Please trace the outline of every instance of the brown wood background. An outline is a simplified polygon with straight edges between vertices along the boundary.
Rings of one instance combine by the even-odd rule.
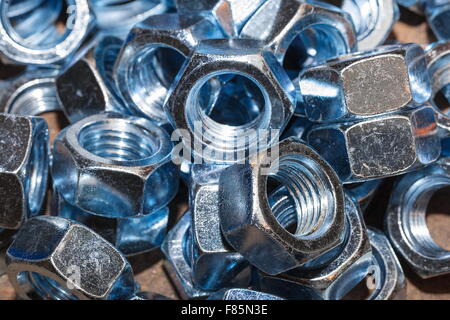
[[[162,255],[160,251],[156,251],[129,259],[134,269],[137,281],[141,284],[142,290],[159,293],[171,298],[177,298],[176,293],[162,267]],[[428,209],[427,222],[433,237],[438,244],[450,250],[450,210],[449,189],[438,193],[434,196]],[[407,279],[407,299],[450,299],[450,275],[424,280],[415,275],[402,260],[402,263]],[[401,20],[395,26],[389,39],[404,42],[415,42],[423,45],[435,41],[434,37],[423,18],[402,9],[401,14]],[[392,178],[383,185],[366,213],[366,217],[368,224],[381,228],[381,223],[384,213],[387,199],[392,181]],[[171,214],[178,217],[186,208],[186,189],[182,186],[179,197],[174,202],[171,209]],[[45,116],[48,121],[53,137],[66,123],[61,115],[50,113]],[[15,294],[5,274],[0,279],[0,299],[15,299]]]

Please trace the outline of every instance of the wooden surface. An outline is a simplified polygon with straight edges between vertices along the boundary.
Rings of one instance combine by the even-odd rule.
[[[156,292],[172,298],[177,298],[176,293],[162,267],[162,253],[158,251],[131,258],[130,261],[133,266],[137,280],[141,286],[142,290]],[[450,299],[450,275],[424,280],[415,275],[402,260],[402,262],[407,278],[407,299]],[[427,220],[432,236],[438,244],[450,250],[450,231],[449,189],[435,195],[429,208]],[[401,21],[397,23],[389,39],[404,42],[414,42],[424,45],[435,40],[423,18],[402,9]],[[386,203],[392,178],[381,188],[375,200],[370,206],[366,215],[367,223],[381,229],[381,222],[385,211]],[[176,217],[186,209],[186,188],[182,187],[179,195],[171,209],[171,215]],[[56,114],[45,115],[51,129],[52,137],[66,124],[63,116]],[[15,294],[5,274],[0,279],[0,299],[15,299]]]

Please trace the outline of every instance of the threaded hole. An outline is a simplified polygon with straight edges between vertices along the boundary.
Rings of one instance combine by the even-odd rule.
[[[93,154],[106,159],[118,161],[127,161],[140,160],[151,157],[160,147],[160,141],[156,133],[152,132],[146,128],[134,123],[119,119],[114,119],[114,121],[98,121],[85,126],[80,132],[78,136],[78,141],[82,147]]]
[[[405,201],[402,210],[402,226],[408,242],[419,252],[433,258],[445,258],[450,256],[450,252],[438,245],[431,236],[426,219],[427,212],[432,196],[439,190],[445,190],[450,184],[450,178],[443,176],[429,176],[417,181],[408,191],[405,196]]]
[[[287,192],[284,196],[287,201],[272,211],[280,225],[288,231],[300,238],[305,238],[316,237],[322,234],[328,227],[333,217],[334,207],[334,200],[331,191],[332,187],[326,175],[320,166],[309,158],[298,155],[289,155],[280,158],[277,165],[278,169],[268,175],[284,186]],[[295,231],[293,232],[293,226],[295,226]]]
[[[257,82],[246,75],[224,71],[211,74],[199,81],[190,92],[186,106],[186,117],[190,128],[194,135],[198,135],[196,128],[200,125],[202,136],[194,137],[200,141],[209,142],[209,146],[222,150],[229,150],[233,147],[238,150],[250,149],[257,142],[258,134],[257,130],[266,129],[270,120],[270,104],[266,92]]]
[[[36,116],[46,112],[56,111],[60,111],[61,107],[56,96],[56,90],[54,81],[52,80],[37,79],[37,80],[28,83],[17,90],[12,101],[8,102],[8,111],[9,113],[27,116]]]
[[[292,41],[286,51],[283,62],[283,66],[291,79],[296,78],[301,70],[308,66],[326,61],[326,60],[349,52],[346,42],[337,29],[329,25],[316,24],[301,31]]]
[[[158,117],[165,117],[162,108],[167,95],[168,91],[186,58],[185,56],[175,49],[163,46],[155,46],[150,48],[143,53],[135,57],[128,71],[127,80],[128,91],[133,101],[142,111],[148,115]]]
[[[29,10],[19,10],[23,1],[17,0],[11,0],[1,2],[2,10],[2,23],[9,36],[15,41],[23,46],[33,49],[48,49],[53,47],[65,40],[70,32],[70,25],[76,12],[75,0],[48,0],[40,1],[37,6],[32,6]],[[16,14],[20,11],[22,14]]]

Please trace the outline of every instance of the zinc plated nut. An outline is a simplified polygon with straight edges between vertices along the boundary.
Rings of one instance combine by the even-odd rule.
[[[91,0],[91,6],[96,18],[96,24],[100,29],[108,34],[116,35],[122,38],[126,36],[126,35],[133,26],[138,23],[153,15],[162,14],[167,11],[167,6],[163,0],[143,0],[121,1],[97,0]]]
[[[125,218],[150,214],[166,206],[173,198],[177,192],[179,179],[177,170],[171,160],[172,143],[166,131],[147,119],[111,113],[103,113],[86,118],[66,128],[57,135],[54,142],[53,153],[52,174],[56,188],[69,203],[93,214],[113,218]]]
[[[363,213],[367,208],[374,196],[379,187],[382,183],[384,179],[379,179],[377,180],[371,180],[360,183],[345,186],[346,192],[358,201],[360,208]]]
[[[248,289],[234,288],[222,290],[209,297],[208,300],[246,300],[251,301],[256,300],[285,300],[277,296],[266,293]]]
[[[178,221],[168,233],[161,247],[161,249],[166,258],[164,265],[165,270],[174,284],[178,294],[183,299],[192,299],[205,298],[211,295],[211,292],[199,289],[194,286],[192,275],[192,251],[191,247],[192,243],[191,224],[192,219],[189,211],[187,211]]]
[[[191,143],[198,143],[204,151],[202,155],[205,161],[217,163],[234,163],[240,153],[254,150],[258,141],[257,130],[271,130],[269,145],[276,141],[279,135],[293,114],[295,102],[294,86],[273,55],[260,47],[261,43],[250,39],[213,39],[201,41],[193,53],[190,59],[180,71],[178,82],[171,88],[165,107],[170,121],[174,127],[190,134],[189,139],[183,139],[183,143],[193,150]],[[233,126],[217,122],[206,113],[201,103],[201,90],[208,82],[219,76],[228,76],[232,74],[241,76],[253,82],[263,96],[264,106],[258,119],[248,124]],[[196,130],[195,126],[201,123],[201,130]],[[240,138],[247,134],[249,139]]]
[[[47,124],[44,119],[36,117],[24,116],[19,116],[7,114],[0,114],[0,148],[2,151],[0,155],[0,183],[2,196],[0,202],[1,214],[0,227],[8,229],[16,229],[20,228],[23,222],[39,213],[41,209],[45,196],[46,192],[49,158],[49,141]]]
[[[239,0],[201,0],[197,1],[185,0],[176,0],[176,7],[178,12],[182,14],[186,13],[189,14],[195,13],[208,16],[208,15],[212,16],[227,37],[237,37],[245,24],[252,15],[266,0],[249,0],[244,2]]]
[[[325,255],[330,255],[322,266],[312,266],[308,268],[303,267],[281,274],[276,278],[259,273],[259,285],[262,291],[272,293],[286,298],[297,299],[303,298],[333,300],[337,300],[342,298],[362,280],[367,274],[372,263],[371,247],[362,214],[357,203],[350,196],[346,195],[345,203],[346,219],[346,236],[344,242],[338,247]],[[275,203],[272,207],[274,214],[281,215],[280,219],[284,220],[289,219],[290,215],[295,214],[295,207],[284,198],[277,199],[272,199]],[[280,198],[276,193],[272,193],[270,197]]]
[[[308,146],[295,138],[287,138],[271,148],[277,148],[277,159],[267,159],[273,149],[253,155],[247,164],[235,164],[224,170],[221,175],[219,183],[219,195],[220,203],[219,210],[222,233],[230,245],[239,252],[253,265],[264,272],[273,275],[279,274],[303,265],[336,247],[343,242],[345,223],[344,197],[341,183],[333,170],[319,155]],[[289,221],[290,226],[278,221],[270,207],[267,194],[267,174],[281,183],[288,189],[295,202],[298,215]],[[305,198],[296,186],[303,186],[311,196]],[[292,233],[285,229],[297,223],[296,231]]]
[[[438,190],[450,185],[450,166],[448,158],[442,158],[435,164],[427,167],[422,170],[405,175],[396,184],[390,198],[387,214],[385,218],[385,231],[394,248],[406,261],[417,274],[424,279],[449,273],[450,271],[450,252],[442,248],[434,242],[429,232],[426,222],[426,210],[429,202],[433,194]]]
[[[310,44],[319,52],[313,57],[316,63],[318,63],[329,58],[352,52],[357,49],[357,40],[355,30],[350,16],[346,13],[338,8],[325,3],[314,1],[284,0],[271,0],[264,3],[252,16],[244,26],[239,36],[242,38],[249,38],[259,40],[264,42],[269,50],[273,52],[279,61],[282,62],[287,51],[292,42],[300,35],[304,43]]]
[[[19,297],[23,299],[51,299],[62,300],[95,299],[127,299],[133,295],[136,289],[132,268],[125,258],[108,242],[91,230],[81,225],[66,219],[55,217],[42,216],[31,219],[19,230],[14,241],[7,251],[6,260],[8,276]]]
[[[350,14],[355,25],[358,42],[358,50],[361,51],[372,49],[384,43],[391,32],[394,24],[398,21],[400,15],[396,0],[343,0],[342,9]]]
[[[72,124],[86,117],[99,113],[108,111],[122,113],[126,113],[124,103],[117,90],[113,77],[113,67],[122,46],[122,40],[112,36],[105,36],[95,40],[83,53],[79,53],[77,58],[64,70],[60,73],[56,79],[56,86],[59,100],[65,114]]]
[[[374,271],[371,276],[375,278],[375,289],[367,299],[368,300],[402,300],[406,299],[406,280],[400,263],[389,241],[384,233],[373,228],[369,227],[367,231],[372,249]]]
[[[423,49],[418,44],[406,44],[381,47],[371,51],[344,56],[328,61],[324,64],[306,69],[299,76],[299,88],[305,104],[306,114],[309,120],[317,122],[331,122],[361,119],[390,112],[398,111],[412,104],[418,105],[426,102],[430,98],[431,88]]]
[[[57,69],[37,68],[39,69],[29,70],[6,82],[4,87],[0,94],[0,104],[3,112],[25,116],[36,116],[47,112],[60,111],[61,107],[57,98],[55,79],[59,72]]]
[[[47,37],[54,37],[50,43],[46,45],[42,45],[39,41],[28,45],[26,40],[17,35],[8,20],[7,14],[10,1],[4,1],[0,2],[0,51],[5,62],[40,65],[58,64],[73,54],[79,47],[90,31],[93,18],[90,11],[89,5],[87,0],[66,0],[69,7],[75,8],[73,15],[65,33],[62,37],[55,32]],[[46,21],[46,17],[41,21]]]
[[[142,217],[117,219],[118,218],[110,218],[93,215],[77,207],[72,205],[61,196],[54,187],[52,195],[52,215],[61,217],[75,221],[86,226],[114,245],[119,251],[127,257],[151,251],[159,247],[162,243],[167,232],[167,228],[169,211],[167,207],[164,207],[158,211]]]
[[[192,255],[192,277],[194,286],[200,289],[208,291],[214,291],[233,286],[245,287],[249,285],[250,281],[250,271],[248,262],[241,254],[233,250],[226,242],[222,236],[220,227],[219,210],[219,181],[220,173],[224,170],[223,166],[193,165],[189,184],[190,188],[190,197],[191,229],[192,239],[191,243]]]
[[[153,16],[134,26],[130,32],[118,58],[115,67],[114,75],[117,86],[130,112],[138,115],[147,117],[159,123],[167,123],[167,118],[163,110],[163,106],[169,90],[180,68],[186,59],[201,40],[207,38],[221,38],[222,34],[211,20],[197,16],[191,16],[172,14],[162,14]]]
[[[434,111],[428,104],[418,108],[412,108],[392,114],[370,118],[353,122],[347,122],[317,126],[312,128],[307,135],[307,141],[334,169],[344,184],[364,181],[398,175],[421,168],[436,161],[440,155],[441,148]]]
[[[448,24],[450,20],[450,1],[446,0],[427,0],[422,2],[425,9],[425,13],[428,23],[436,36],[440,40],[450,40],[450,33],[449,29]]]

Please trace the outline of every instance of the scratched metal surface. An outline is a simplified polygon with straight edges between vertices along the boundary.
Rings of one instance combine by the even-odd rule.
[[[166,275],[162,267],[162,254],[158,251],[135,257],[129,260],[133,266],[137,280],[141,286],[142,290],[155,292],[171,298],[177,298],[176,292]],[[407,278],[407,299],[450,299],[450,275],[424,280],[413,274],[409,268],[402,262]],[[450,233],[447,229],[450,225],[450,201],[447,196],[450,189],[445,192],[439,192],[432,198],[432,202],[428,209],[427,223],[436,242],[445,248],[450,249]],[[389,40],[397,40],[401,42],[414,42],[424,45],[435,40],[422,18],[402,10],[402,20],[396,24]],[[381,220],[385,210],[388,194],[392,179],[382,186],[374,202],[369,207],[366,217],[368,224],[381,228]],[[183,186],[178,197],[171,207],[172,223],[186,208],[186,190]],[[5,274],[0,279],[0,299],[15,299],[15,294]],[[64,124],[61,116],[56,114],[47,114],[46,118],[51,130],[51,136],[55,135]],[[0,262],[0,270],[4,269]]]

